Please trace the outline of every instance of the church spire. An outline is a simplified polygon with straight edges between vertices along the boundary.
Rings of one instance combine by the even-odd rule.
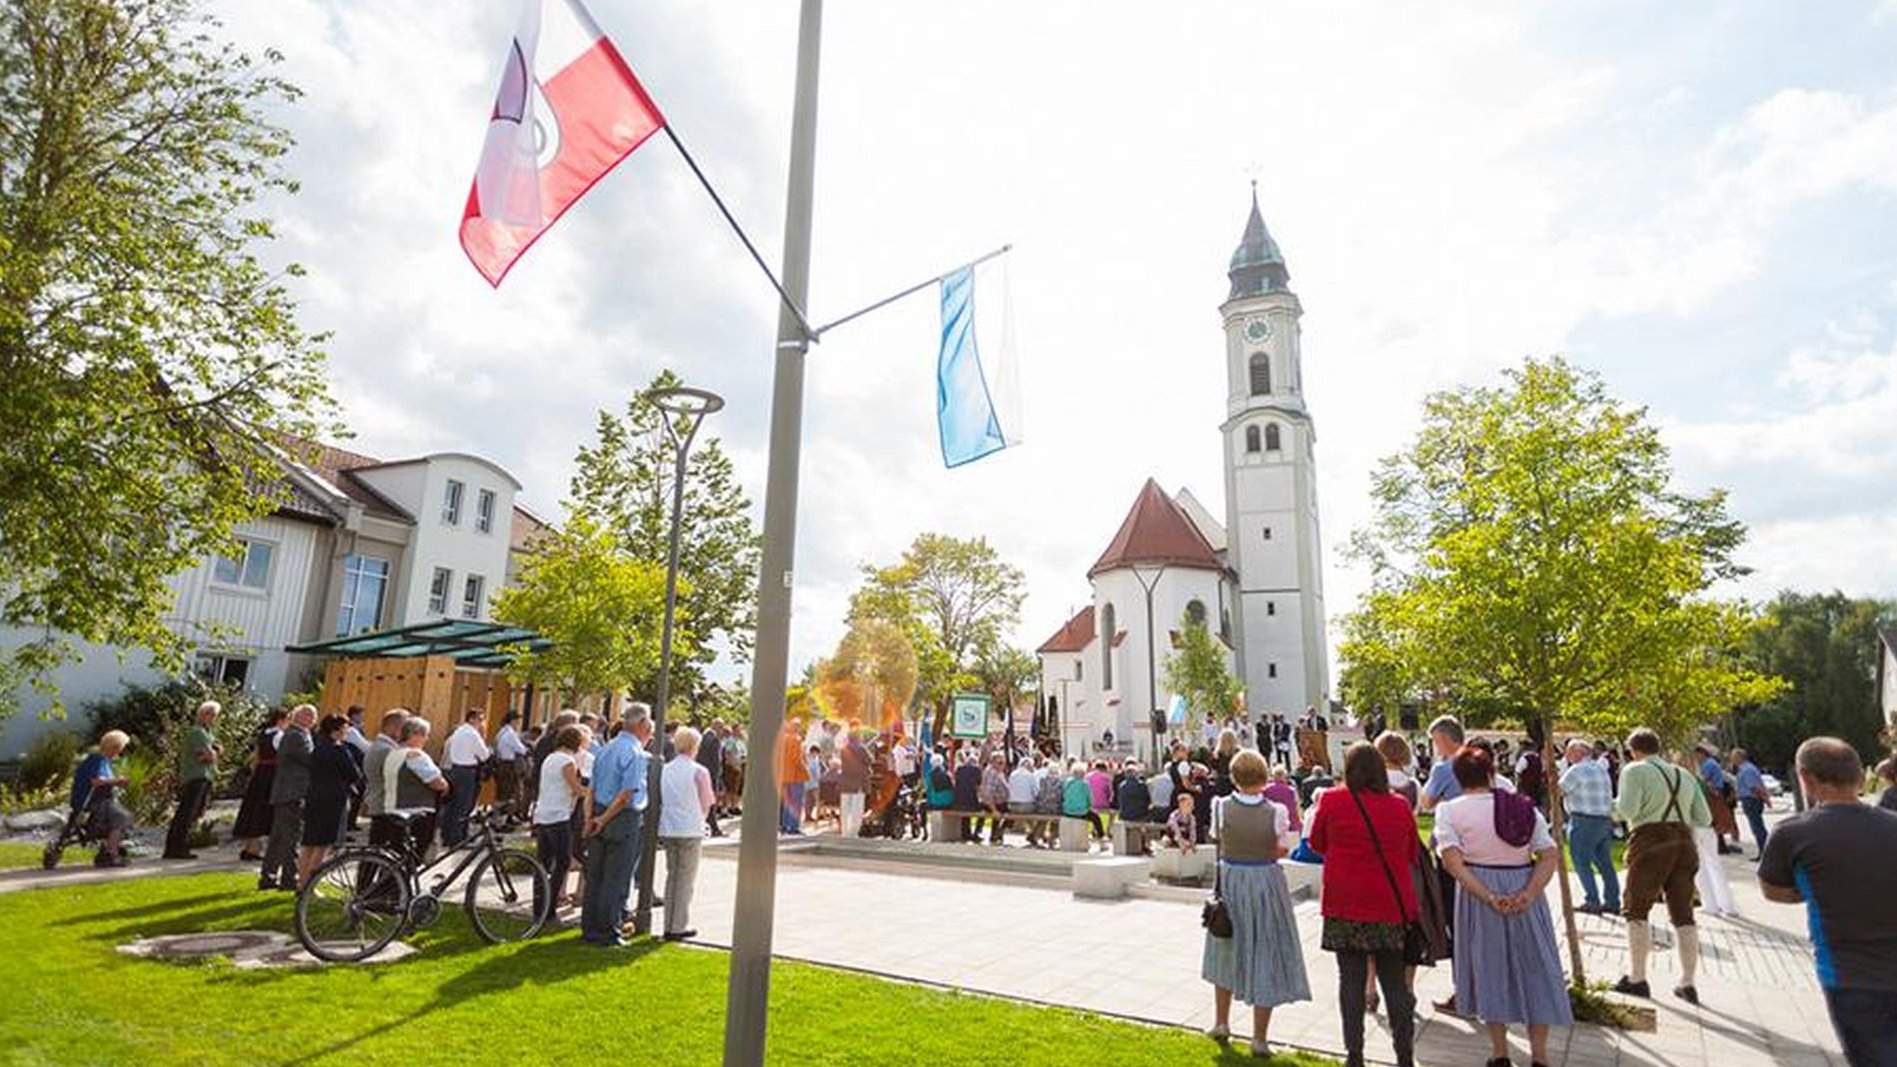
[[[1228,275],[1232,285],[1227,301],[1288,289],[1288,272],[1281,252],[1267,229],[1258,204],[1255,180],[1252,184],[1252,200],[1251,211],[1240,243],[1231,260]]]

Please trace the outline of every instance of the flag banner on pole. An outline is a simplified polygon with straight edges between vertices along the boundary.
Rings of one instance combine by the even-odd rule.
[[[1172,726],[1181,726],[1185,724],[1188,710],[1188,704],[1186,698],[1183,694],[1173,694],[1170,699],[1168,713],[1168,723]]]
[[[664,119],[608,37],[599,28],[579,0],[524,0],[520,23],[510,46],[480,159],[460,227],[460,241],[472,264],[496,288],[517,260],[569,208],[618,163],[664,125]]]
[[[945,466],[953,468],[1022,442],[1019,390],[1013,350],[1013,335],[1005,262],[963,268],[944,277],[941,284],[942,327],[937,372],[937,400],[939,433]]]

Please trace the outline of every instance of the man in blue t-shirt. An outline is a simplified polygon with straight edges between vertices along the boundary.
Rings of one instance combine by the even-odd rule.
[[[1462,790],[1454,775],[1451,763],[1455,754],[1464,746],[1465,732],[1459,720],[1447,715],[1436,718],[1427,730],[1435,756],[1419,800],[1422,812],[1432,812],[1439,805],[1460,795]]]
[[[1801,744],[1796,757],[1796,772],[1809,809],[1782,822],[1768,837],[1757,872],[1762,892],[1770,901],[1806,904],[1818,975],[1836,1031],[1851,1067],[1890,1067],[1897,1059],[1897,909],[1889,903],[1897,894],[1897,814],[1867,805],[1859,797],[1865,770],[1855,750],[1837,738],[1815,737]]]

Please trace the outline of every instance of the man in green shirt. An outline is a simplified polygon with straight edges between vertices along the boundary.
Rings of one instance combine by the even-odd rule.
[[[211,791],[216,763],[222,753],[211,728],[222,711],[219,702],[206,700],[196,710],[193,724],[185,730],[179,755],[178,778],[178,805],[167,834],[164,858],[180,860],[197,858],[188,849],[190,830],[202,815]]]
[[[1642,997],[1652,995],[1645,973],[1652,943],[1648,914],[1662,898],[1678,937],[1682,981],[1674,992],[1689,1003],[1698,1004],[1695,979],[1700,947],[1694,916],[1695,877],[1700,863],[1692,828],[1711,826],[1710,811],[1695,774],[1662,759],[1660,740],[1651,729],[1635,729],[1626,742],[1634,759],[1620,772],[1615,814],[1630,827],[1623,915],[1628,921],[1630,971],[1617,982],[1615,991]]]

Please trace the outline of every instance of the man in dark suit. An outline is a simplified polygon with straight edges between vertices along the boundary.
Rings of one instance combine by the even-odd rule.
[[[309,789],[313,745],[310,731],[316,719],[316,708],[303,703],[293,709],[277,746],[277,768],[270,795],[273,817],[259,882],[259,890],[279,889],[292,891],[296,889],[296,858],[303,829],[304,805]]]

